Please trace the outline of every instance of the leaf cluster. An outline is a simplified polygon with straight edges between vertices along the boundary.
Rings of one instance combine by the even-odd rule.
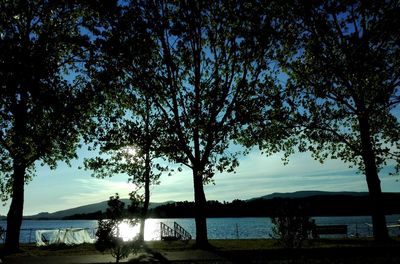
[[[204,1],[190,2],[157,1],[144,4],[142,16],[147,23],[147,30],[151,37],[153,53],[145,67],[152,75],[146,80],[153,94],[152,99],[162,118],[166,130],[163,153],[172,161],[183,164],[191,168],[196,167],[204,172],[204,180],[211,179],[215,171],[233,171],[238,164],[239,152],[230,153],[228,149],[233,142],[241,140],[244,133],[257,119],[262,125],[268,110],[273,108],[266,95],[273,89],[273,78],[268,71],[270,67],[269,60],[273,53],[273,41],[268,19],[254,2],[228,1]],[[270,133],[270,137],[276,136],[276,142],[281,135]],[[260,31],[262,35],[253,33]]]
[[[281,41],[278,60],[281,66],[288,76],[286,95],[288,105],[296,108],[293,117],[299,125],[298,140],[300,151],[312,151],[315,158],[322,161],[328,158],[344,160],[364,171],[365,150],[361,139],[363,133],[367,133],[379,168],[393,162],[398,165],[399,152],[398,119],[395,112],[399,102],[399,82],[400,78],[399,55],[399,29],[390,25],[399,23],[399,18],[395,15],[400,10],[397,1],[387,1],[383,3],[355,1],[346,2],[328,1],[307,3],[299,1],[291,1],[281,7],[282,12],[277,15],[276,29],[280,36]]]
[[[92,108],[91,98],[93,92],[84,73],[85,65],[90,61],[93,50],[93,44],[91,38],[96,11],[88,1],[5,1],[0,1],[0,72],[0,167],[2,174],[0,187],[3,195],[7,195],[10,190],[12,178],[12,167],[17,165],[28,169],[32,172],[36,161],[40,161],[44,164],[48,164],[51,168],[55,168],[59,160],[67,161],[76,157],[75,151],[78,145],[80,135],[86,128],[86,124]],[[27,173],[27,179],[34,175]]]

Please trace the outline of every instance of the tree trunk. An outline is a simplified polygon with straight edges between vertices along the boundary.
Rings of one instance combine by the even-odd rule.
[[[142,210],[141,214],[141,218],[139,238],[140,241],[144,241],[145,223],[147,216],[150,199],[150,189],[151,167],[151,148],[152,142],[150,129],[151,107],[150,101],[148,95],[145,98],[146,107],[146,111],[144,119],[145,123],[145,132],[146,142],[144,152],[145,158],[145,162],[144,189],[144,201]]]
[[[377,168],[375,154],[372,145],[371,139],[369,122],[367,118],[363,116],[359,118],[359,123],[362,147],[362,153],[363,161],[365,169],[365,173],[370,199],[372,216],[373,232],[374,240],[377,242],[383,242],[388,240],[389,238],[384,211],[383,212],[382,195],[381,186]]]
[[[7,215],[7,230],[5,244],[5,248],[8,253],[13,253],[19,251],[19,244],[20,230],[22,222],[23,215],[24,195],[24,186],[25,170],[25,166],[21,165],[19,162],[15,162],[14,167],[13,177],[12,194],[12,200],[9,211]]]
[[[196,235],[196,247],[201,248],[207,248],[209,247],[207,231],[207,225],[205,212],[206,200],[203,183],[201,171],[196,170],[198,169],[193,168],[194,193],[195,205],[195,213]]]
[[[144,189],[145,187],[144,194],[144,201],[142,210],[141,215],[141,219],[140,230],[139,239],[140,241],[144,241],[145,223],[147,216],[148,209],[150,200],[150,177],[151,171],[149,153],[147,153],[146,156],[145,164],[146,168],[145,173],[145,182]]]
[[[139,240],[142,241],[144,241],[145,225],[145,221],[146,221],[149,204],[149,187],[146,186],[147,184],[146,182],[145,186],[145,196],[142,211],[141,213],[140,226]]]

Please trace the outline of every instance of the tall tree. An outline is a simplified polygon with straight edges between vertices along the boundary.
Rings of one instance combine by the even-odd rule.
[[[101,47],[99,58],[93,66],[92,76],[102,103],[98,106],[92,135],[88,136],[88,141],[92,141],[100,150],[100,156],[85,160],[85,167],[94,171],[93,175],[100,178],[109,177],[117,174],[126,173],[133,185],[132,195],[137,195],[141,197],[141,211],[140,240],[144,239],[145,222],[150,201],[150,188],[152,184],[157,184],[160,176],[167,168],[158,162],[161,156],[160,149],[165,131],[160,119],[160,114],[154,106],[149,93],[147,80],[149,76],[142,69],[151,58],[151,44],[150,35],[145,32],[146,27],[140,12],[140,5],[133,3],[125,2],[124,6],[118,6],[118,14],[109,22],[110,27],[96,43]]]
[[[258,111],[260,102],[266,98],[261,97],[271,84],[267,71],[269,67],[269,59],[273,51],[271,41],[270,26],[266,17],[256,12],[254,5],[240,1],[160,1],[147,2],[143,12],[155,46],[152,58],[145,70],[150,73],[148,79],[154,102],[159,110],[169,134],[165,144],[164,153],[170,160],[183,164],[192,170],[196,216],[196,246],[208,247],[207,227],[205,213],[206,198],[203,185],[211,181],[216,171],[233,171],[238,164],[238,153],[231,148],[239,134],[250,126],[249,122]],[[255,32],[264,32],[263,37],[255,38]]]
[[[83,6],[75,1],[13,1],[1,0],[0,5],[0,132],[0,143],[1,195],[3,200],[13,197],[7,217],[7,233],[5,246],[8,251],[15,251],[19,249],[19,236],[23,213],[24,195],[24,186],[34,174],[35,162],[40,161],[54,168],[59,160],[67,161],[76,156],[75,150],[79,141],[79,134],[89,108],[89,94],[85,88],[85,79],[79,77],[82,66],[89,55],[89,37],[83,35],[84,27],[88,33],[93,21],[85,19]]]
[[[313,151],[314,157],[321,160],[328,158],[341,159],[358,167],[365,175],[370,196],[374,238],[378,241],[386,240],[388,236],[385,218],[382,209],[380,180],[378,174],[382,167],[394,161],[398,168],[400,159],[399,142],[399,120],[394,111],[400,101],[400,28],[395,26],[400,23],[399,18],[400,6],[398,1],[292,1],[280,7],[278,29],[283,37],[281,63],[288,76],[288,93],[292,98],[290,104],[298,107],[297,116],[303,129],[300,135],[303,139],[307,139],[310,144],[302,144],[300,149]]]

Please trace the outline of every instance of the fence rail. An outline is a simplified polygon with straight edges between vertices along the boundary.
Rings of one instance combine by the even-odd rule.
[[[192,237],[190,233],[187,231],[181,226],[178,223],[174,222],[174,228],[172,228],[164,223],[160,221],[160,235],[161,240],[169,241],[174,240],[182,240],[186,241],[191,240]]]
[[[174,240],[175,238],[175,233],[174,229],[170,227],[164,223],[162,222],[160,222],[160,230],[161,240]]]
[[[181,226],[176,222],[174,222],[174,226],[175,236],[182,240],[191,240],[192,238],[191,234],[187,231]]]

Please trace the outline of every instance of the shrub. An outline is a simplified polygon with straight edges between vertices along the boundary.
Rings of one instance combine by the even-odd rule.
[[[302,247],[304,241],[311,237],[315,230],[315,221],[308,216],[303,208],[298,206],[297,207],[288,205],[284,206],[279,210],[277,215],[271,218],[273,224],[271,237],[278,240],[277,241],[280,245],[286,248],[298,248]]]
[[[119,263],[120,260],[128,257],[130,253],[136,253],[140,247],[140,242],[135,239],[129,241],[125,241],[120,237],[119,230],[121,223],[125,222],[129,222],[130,225],[134,225],[138,223],[138,221],[134,219],[126,220],[124,212],[125,206],[123,202],[119,200],[118,194],[117,193],[115,197],[111,196],[108,204],[109,208],[107,210],[107,219],[103,220],[102,219],[98,220],[98,228],[96,233],[97,239],[95,245],[96,250],[103,252],[110,250],[111,255],[116,259],[116,263]]]

